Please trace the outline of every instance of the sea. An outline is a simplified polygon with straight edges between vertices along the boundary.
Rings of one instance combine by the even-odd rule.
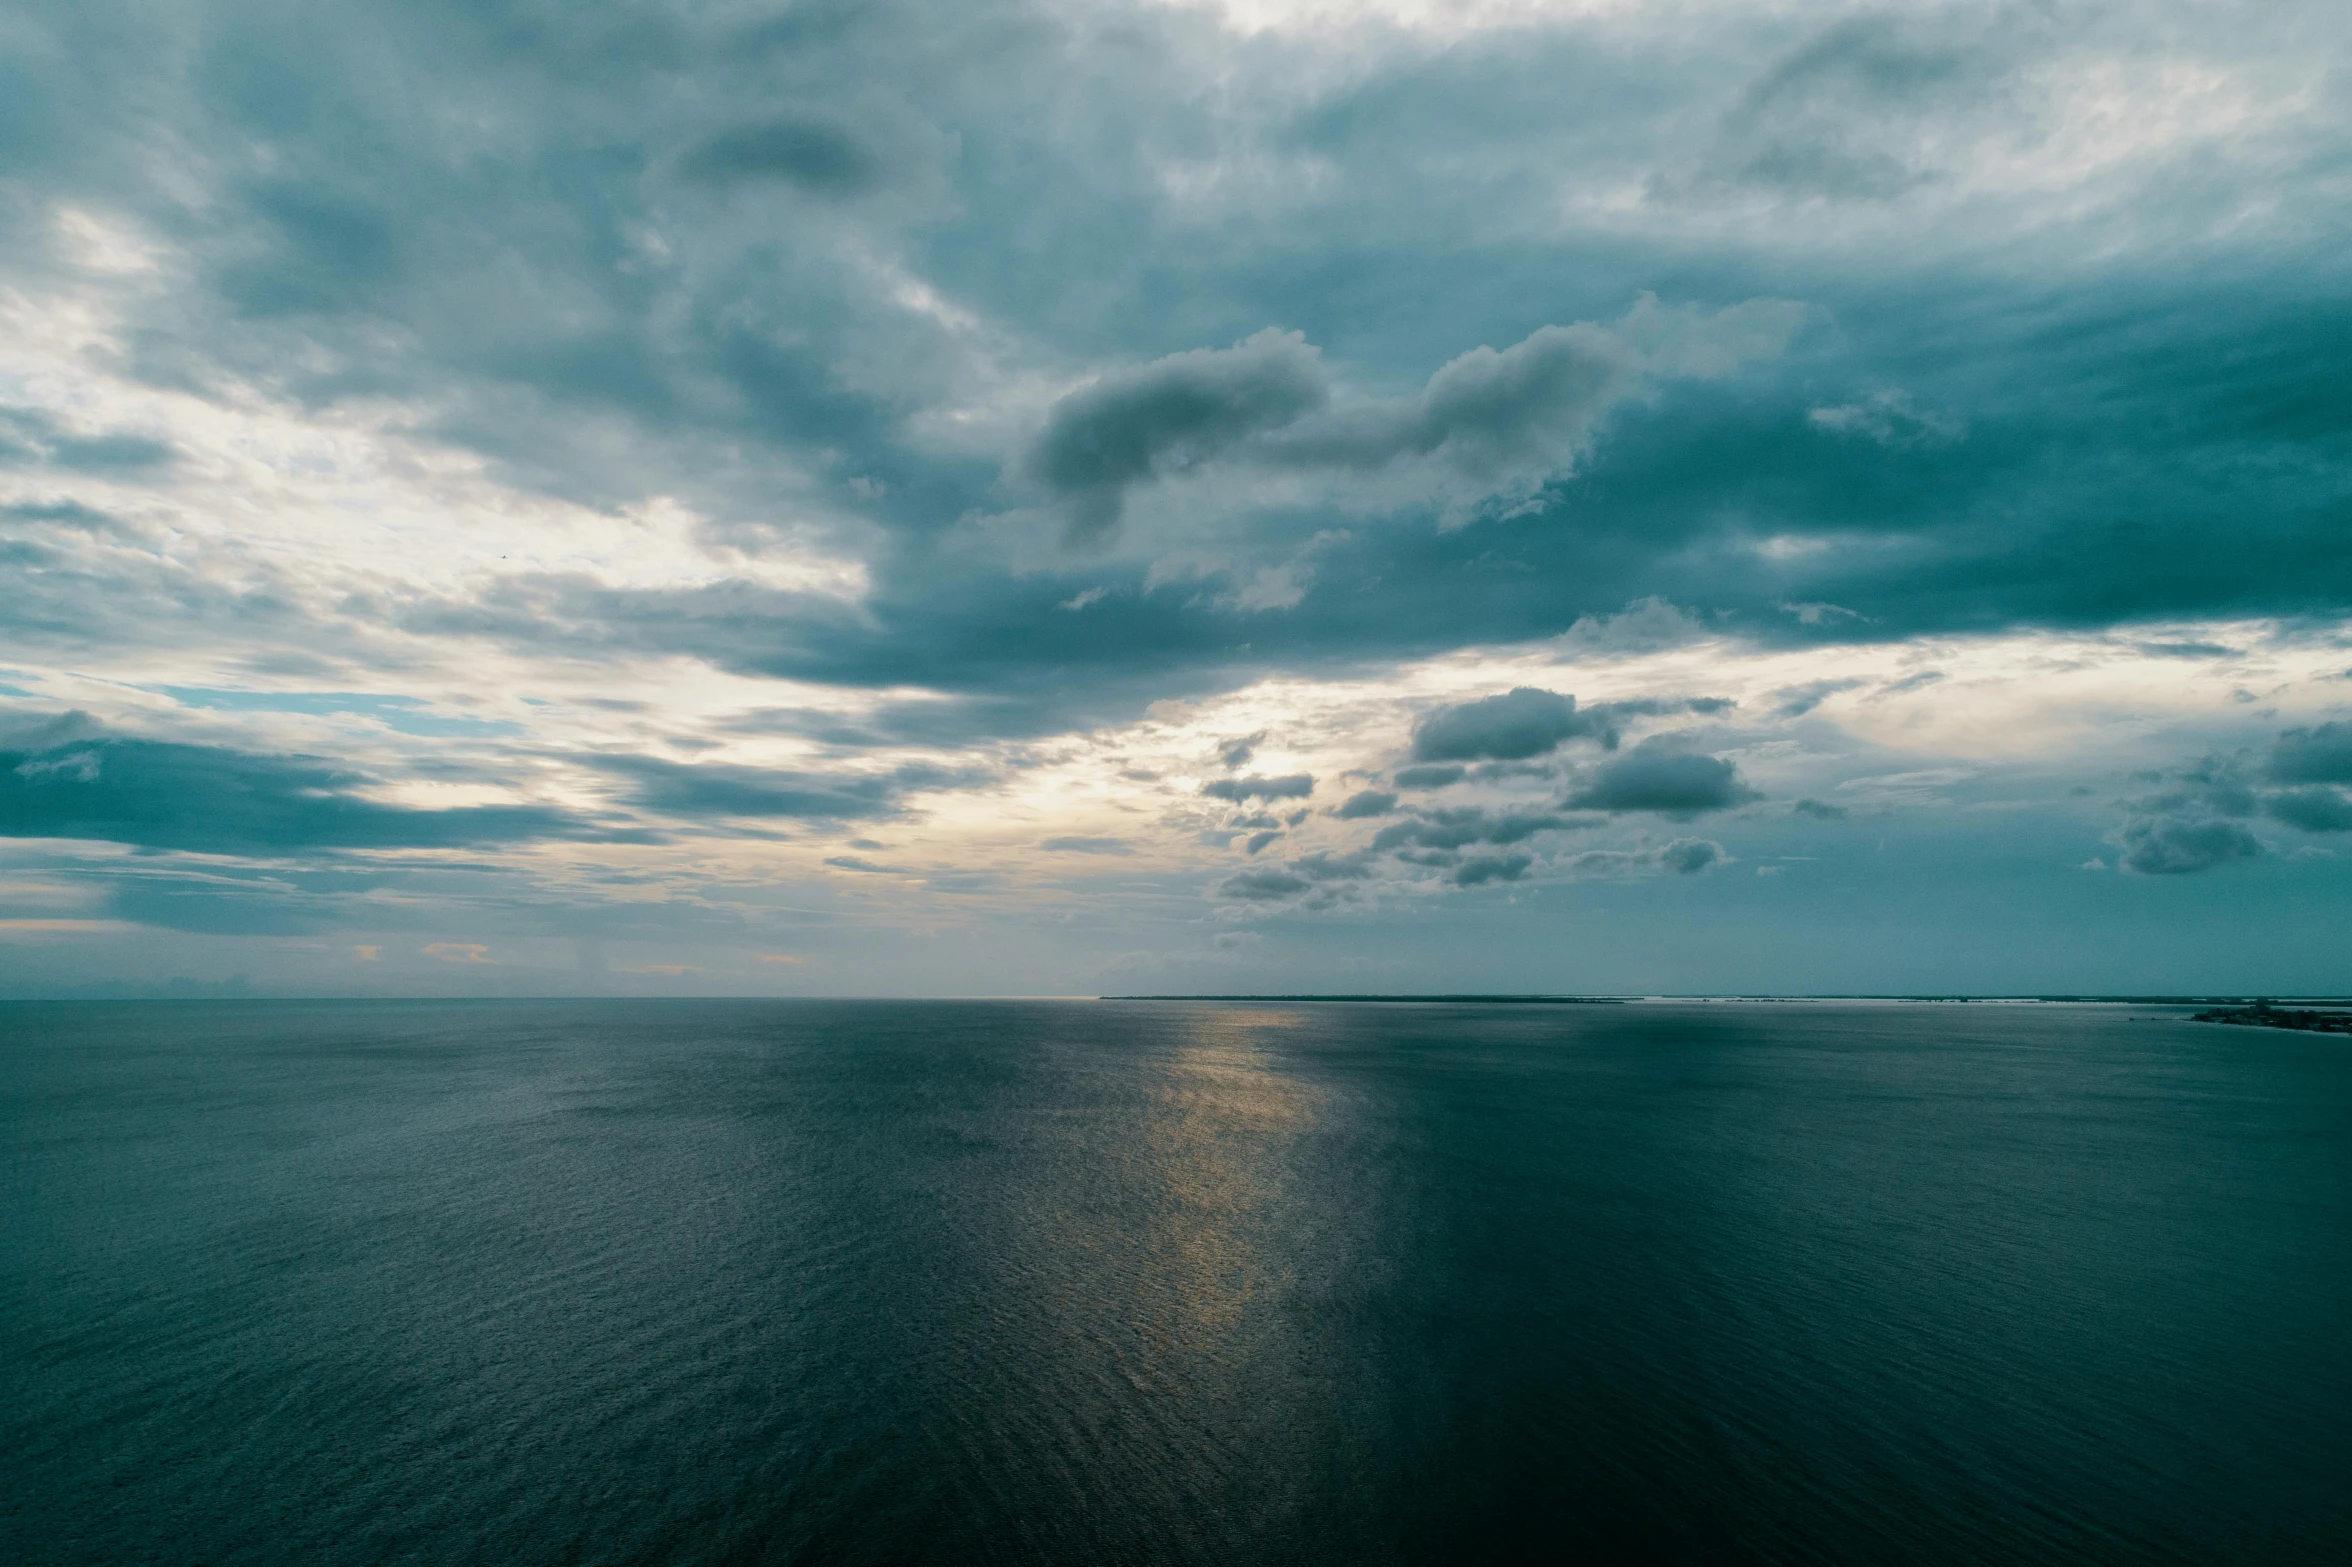
[[[2208,1024],[2158,1006],[1849,1003],[1403,1004],[1286,1001],[604,1001],[8,1003],[0,1019],[0,1561],[25,1564],[453,1564],[2328,1563],[2352,1562],[2352,1039]]]

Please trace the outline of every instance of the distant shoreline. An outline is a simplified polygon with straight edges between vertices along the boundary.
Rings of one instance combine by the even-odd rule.
[[[2160,1005],[2251,1008],[2267,1004],[2252,996],[2188,995],[2055,995],[1861,994],[1786,996],[1729,994],[1709,995],[1582,995],[1449,993],[1261,993],[1257,994],[1155,994],[1101,995],[1093,999],[1110,1001],[1461,1004],[1622,1005],[1637,1002],[1731,1002],[1765,1004],[1800,1004],[1848,1001],[1919,1003]],[[2290,998],[2323,1005],[2352,1005],[2345,997]]]
[[[1418,994],[1334,993],[1330,994],[1257,994],[1103,995],[1094,999],[1109,1001],[1362,1002],[1438,1004],[1447,1003],[1567,1005],[1621,1005],[1636,997],[1523,994]]]
[[[2266,1001],[2257,1001],[2248,1006],[2215,1010],[2197,1014],[2192,1021],[2297,1031],[2352,1035],[2352,1012],[2276,1007]]]

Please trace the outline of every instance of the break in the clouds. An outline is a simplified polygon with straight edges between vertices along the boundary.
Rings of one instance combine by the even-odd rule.
[[[1037,0],[319,6],[30,0],[0,43],[0,990],[226,980],[284,991],[619,988],[870,990],[1256,989],[2337,989],[2352,828],[2352,406],[2344,397],[2348,24],[2334,7],[1705,4],[1690,8]]]

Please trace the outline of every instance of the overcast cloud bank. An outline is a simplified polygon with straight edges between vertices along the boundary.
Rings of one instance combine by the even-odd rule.
[[[2341,988],[2309,910],[2352,914],[2352,405],[2345,400],[2346,21],[2336,8],[1745,5],[1467,12],[1427,24],[1240,26],[1214,7],[1053,3],[292,7],[28,2],[13,10],[0,79],[0,986],[252,978],[259,989],[1091,989],[1108,963],[1162,947],[1241,987],[1747,988]]]

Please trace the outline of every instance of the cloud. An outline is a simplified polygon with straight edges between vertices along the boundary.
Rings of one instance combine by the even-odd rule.
[[[2308,832],[2318,833],[2352,831],[2352,794],[2342,789],[2323,786],[2308,786],[2270,794],[2264,801],[2264,810],[2272,817]]]
[[[1613,751],[1619,743],[1621,726],[1632,719],[1686,712],[1716,714],[1736,705],[1725,698],[1636,699],[1578,707],[1575,697],[1523,686],[1499,695],[1431,710],[1415,722],[1412,753],[1421,764],[1483,760],[1509,762],[1545,755],[1571,739],[1590,739]],[[1403,787],[1429,787],[1459,779],[1460,768],[1448,775],[1441,766],[1420,766],[1399,771],[1395,779]]]
[[[1366,881],[1373,873],[1367,854],[1342,854],[1320,851],[1303,856],[1285,866],[1254,867],[1226,877],[1213,890],[1214,896],[1224,900],[1257,903],[1286,902],[1304,896],[1308,907],[1331,902],[1351,884]]]
[[[1742,783],[1731,760],[1687,749],[1679,736],[1655,736],[1590,773],[1568,796],[1566,803],[1573,808],[1618,812],[1652,812],[1683,820],[1699,814],[1731,808],[1761,797]]]
[[[1587,823],[1548,812],[1490,811],[1478,806],[1420,812],[1411,819],[1383,827],[1370,842],[1373,852],[1385,852],[1405,847],[1449,851],[1474,844],[1511,845],[1541,833],[1574,829]]]
[[[825,822],[877,819],[898,814],[904,795],[913,789],[964,786],[980,781],[979,773],[942,774],[934,769],[907,766],[890,772],[822,774],[721,763],[679,764],[640,754],[580,756],[582,764],[627,781],[630,801],[647,809],[682,817],[786,818]]]
[[[1268,460],[1282,467],[1372,473],[1416,463],[1428,474],[1428,493],[1443,499],[1442,525],[1457,526],[1472,519],[1472,504],[1490,497],[1520,498],[1567,472],[1590,446],[1601,417],[1660,377],[1711,377],[1726,374],[1746,361],[1779,354],[1803,318],[1803,310],[1783,301],[1753,300],[1709,315],[1664,307],[1646,292],[1614,328],[1586,322],[1544,326],[1502,351],[1483,344],[1441,365],[1416,396],[1344,403],[1265,442]]]
[[[1519,760],[1547,753],[1568,739],[1582,737],[1601,738],[1613,734],[1606,717],[1589,708],[1580,714],[1574,697],[1530,687],[1519,687],[1500,695],[1434,710],[1418,719],[1413,729],[1413,756],[1423,763],[1486,759]]]
[[[1482,885],[1494,882],[1514,882],[1520,880],[1533,862],[1533,857],[1523,852],[1506,855],[1469,857],[1463,860],[1455,870],[1452,879],[1455,885],[1466,887]]]
[[[2146,875],[2188,874],[2208,870],[2233,861],[2261,857],[2265,848],[2240,822],[2219,818],[2154,817],[2133,819],[2124,825],[2114,839],[2122,851],[2118,862],[2123,869]]]
[[[1399,769],[1392,777],[1398,788],[1419,790],[1442,788],[1459,782],[1466,774],[1467,769],[1459,765],[1418,765]]]
[[[477,943],[434,942],[420,949],[423,955],[445,962],[469,965],[485,965],[494,962],[488,955],[488,946]]]
[[[1680,837],[1661,847],[1642,849],[1599,849],[1586,851],[1568,858],[1557,868],[1572,877],[1632,880],[1665,874],[1685,876],[1697,875],[1713,867],[1732,862],[1722,845],[1712,840]]]
[[[1394,811],[1399,800],[1395,793],[1373,790],[1364,790],[1355,794],[1330,814],[1341,820],[1354,820],[1381,816]]]
[[[34,407],[0,405],[0,468],[51,468],[94,477],[121,478],[150,476],[176,462],[179,453],[169,441],[127,432],[74,433],[47,411]],[[77,519],[88,511],[68,504],[57,513],[67,519]]]
[[[1965,423],[1950,415],[1917,406],[1908,395],[1898,390],[1880,391],[1862,402],[1812,408],[1807,419],[1815,428],[1837,435],[1867,439],[1885,447],[1900,447],[1954,441],[1965,435]]]
[[[1238,872],[1218,884],[1217,895],[1227,899],[1256,902],[1282,901],[1309,890],[1313,884],[1309,879],[1289,870],[1274,866]]]
[[[1665,870],[1676,875],[1694,875],[1725,859],[1723,846],[1711,840],[1692,838],[1676,839],[1658,851],[1659,864]]]
[[[1812,798],[1801,798],[1793,803],[1791,808],[1793,812],[1825,821],[1844,820],[1849,814],[1846,808]]]
[[[1023,471],[1055,492],[1067,509],[1069,536],[1078,542],[1101,537],[1118,523],[1128,487],[1149,478],[1199,467],[1255,434],[1284,427],[1325,402],[1329,394],[1317,353],[1300,334],[1268,328],[1226,350],[1200,349],[1174,354],[1135,369],[1111,373],[1058,401],[1048,415],[1045,431],[1023,459]]]
[[[2315,726],[2290,729],[2282,733],[2274,743],[2267,765],[2267,776],[2275,782],[2291,784],[2352,784],[2352,722],[2336,721]]]
[[[1298,774],[1276,777],[1254,776],[1213,780],[1202,787],[1201,794],[1211,797],[1237,803],[1253,799],[1274,800],[1309,797],[1315,788],[1312,775]]]
[[[2242,822],[2260,814],[2313,834],[2352,830],[2352,790],[2323,780],[2345,770],[2352,725],[2332,723],[2287,730],[2276,738],[2260,771],[2250,773],[2247,753],[2209,755],[2188,765],[2142,776],[2160,787],[2127,802],[2127,819],[2115,841],[2124,844],[2123,868],[2164,873],[2193,871],[2267,852]],[[2264,782],[2293,781],[2297,786],[2284,789],[2262,787]]]
[[[727,130],[709,138],[684,159],[680,167],[692,177],[711,181],[780,180],[823,195],[850,195],[871,188],[882,175],[881,163],[871,150],[843,128],[818,119],[784,118]]]
[[[1217,749],[1220,762],[1227,768],[1237,768],[1246,764],[1252,759],[1258,746],[1266,740],[1268,732],[1261,730],[1251,734],[1219,742]]]
[[[607,827],[537,804],[426,810],[383,804],[360,793],[373,779],[310,757],[257,755],[219,748],[107,736],[33,751],[0,751],[0,836],[101,840],[158,848],[261,854],[327,849],[438,848],[507,844],[554,838],[644,838],[643,832]]]
[[[1404,458],[1432,458],[1477,479],[1493,483],[1529,465],[1548,469],[1566,465],[1593,422],[1638,373],[1639,357],[1623,339],[1587,322],[1571,326],[1545,326],[1503,351],[1481,345],[1440,366],[1417,396],[1352,404],[1275,446],[1276,459],[1298,466],[1378,469]]]
[[[1812,711],[1830,696],[1862,686],[1866,683],[1857,679],[1825,679],[1779,689],[1772,694],[1778,700],[1774,710],[1776,716],[1790,718],[1802,716]]]
[[[1482,345],[1445,362],[1411,397],[1336,399],[1318,352],[1300,333],[1268,327],[1228,349],[1193,349],[1104,376],[1053,405],[1044,431],[1018,467],[1061,500],[1074,543],[1100,539],[1118,523],[1130,488],[1229,461],[1275,474],[1369,477],[1416,465],[1423,474],[1373,509],[1438,500],[1447,526],[1470,520],[1469,504],[1496,495],[1520,496],[1571,467],[1604,413],[1658,377],[1714,376],[1782,349],[1804,314],[1785,302],[1755,300],[1708,315],[1665,307],[1646,294],[1614,329],[1588,323],[1544,326],[1502,351]]]
[[[1127,856],[1133,853],[1132,848],[1125,840],[1113,837],[1062,836],[1045,839],[1040,846],[1050,852],[1062,852],[1104,856]]]
[[[1939,116],[1954,113],[2000,78],[2008,62],[1999,41],[1970,26],[1966,11],[1949,16],[1864,15],[1837,21],[1783,54],[1724,114],[1701,179],[1789,197],[1861,203],[1891,201],[1943,178],[1938,156],[1949,156],[1948,133],[1937,135]]]
[[[2119,847],[2118,867],[2141,874],[2167,875],[2190,874],[2268,854],[2268,848],[2245,823],[2260,813],[2310,832],[2352,830],[2352,806],[2325,784],[2282,791],[2263,791],[2248,777],[2245,752],[2209,755],[2181,767],[2141,776],[2159,787],[2126,802],[2126,817],[2109,839]],[[2269,775],[2323,772],[2332,764],[2331,726],[2290,731],[2278,737],[2271,754]]]

